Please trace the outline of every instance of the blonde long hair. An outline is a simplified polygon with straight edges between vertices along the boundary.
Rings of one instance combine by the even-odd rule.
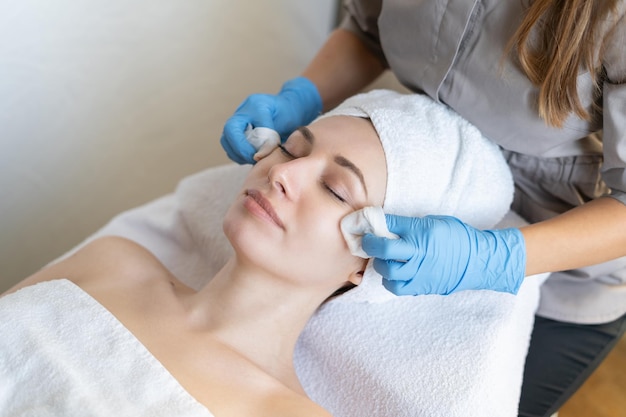
[[[591,116],[581,104],[577,90],[577,78],[581,68],[589,72],[595,85],[599,88],[603,42],[598,39],[600,27],[608,16],[616,9],[617,0],[534,0],[529,6],[519,27],[507,45],[505,56],[515,49],[521,67],[533,84],[539,87],[538,108],[539,116],[551,126],[562,127],[569,114],[574,113],[582,119],[589,120]],[[531,33],[537,29],[536,42],[531,43]]]

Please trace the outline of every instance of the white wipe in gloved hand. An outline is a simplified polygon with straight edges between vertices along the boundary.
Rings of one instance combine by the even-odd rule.
[[[263,127],[251,128],[253,127],[249,123],[245,131],[246,138],[251,145],[257,150],[253,157],[256,162],[268,155],[277,147],[280,142],[280,135],[275,130]]]
[[[341,221],[341,230],[343,235],[352,254],[362,258],[372,258],[362,248],[362,236],[367,233],[391,239],[398,239],[399,236],[389,231],[387,227],[385,216],[382,207],[376,206],[371,206],[356,211],[345,216]]]

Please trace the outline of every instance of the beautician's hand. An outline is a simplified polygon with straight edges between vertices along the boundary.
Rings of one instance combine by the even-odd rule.
[[[322,107],[322,101],[315,85],[305,77],[298,77],[285,83],[277,95],[259,94],[254,94],[245,99],[225,124],[221,138],[221,143],[229,158],[238,163],[254,163],[253,156],[256,152],[254,148],[246,139],[245,131],[249,124],[254,128],[263,127],[277,131],[283,141],[299,126],[307,125],[321,113]]]
[[[397,295],[448,294],[458,291],[472,289],[486,289],[516,294],[525,276],[526,256],[524,239],[519,229],[512,228],[508,229],[482,231],[465,224],[456,218],[448,216],[429,216],[418,218],[386,215],[387,224],[390,231],[400,236],[400,239],[388,239],[369,234],[363,235],[362,246],[366,253],[375,257],[373,267],[384,277],[383,284],[387,289]]]

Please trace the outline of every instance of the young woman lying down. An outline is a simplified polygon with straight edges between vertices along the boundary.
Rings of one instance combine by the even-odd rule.
[[[422,215],[447,199],[445,190],[421,190],[402,185],[402,172],[423,170],[422,175],[433,175],[432,167],[420,167],[408,156],[428,152],[420,140],[419,124],[409,123],[407,129],[384,129],[383,124],[413,120],[424,104],[462,124],[446,109],[422,96],[376,91],[344,105],[295,132],[285,142],[255,164],[223,220],[223,230],[235,254],[198,292],[186,286],[142,246],[121,237],[102,237],[86,245],[70,257],[45,267],[0,297],[0,408],[2,415],[52,415],[137,416],[329,416],[328,412],[308,398],[293,367],[293,354],[298,337],[312,314],[333,294],[361,283],[368,260],[352,255],[339,228],[342,218],[366,206],[383,206],[386,212],[404,215]],[[369,115],[389,106],[400,108],[390,120]],[[404,187],[412,198],[390,195],[387,191]],[[443,158],[458,159],[458,150],[443,153]],[[437,162],[438,169],[451,171],[451,165]],[[485,167],[484,153],[474,169]],[[357,105],[367,101],[365,110]]]

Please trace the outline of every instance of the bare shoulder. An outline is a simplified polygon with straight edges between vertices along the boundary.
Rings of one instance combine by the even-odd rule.
[[[169,277],[169,272],[163,264],[149,251],[138,243],[122,237],[114,236],[107,236],[95,240],[76,253],[71,265],[72,273],[68,278],[84,289],[112,285],[127,289],[133,286],[141,286],[148,281],[163,280]]]
[[[86,245],[78,251],[72,256],[79,258],[89,256],[91,261],[105,260],[110,261],[114,258],[124,258],[140,256],[154,258],[154,256],[145,248],[132,240],[118,236],[105,236],[96,239]]]
[[[62,278],[68,279],[80,286],[88,284],[105,276],[109,279],[125,279],[125,277],[132,276],[138,279],[149,276],[154,276],[157,271],[158,275],[167,273],[166,269],[155,256],[142,246],[126,238],[114,236],[106,236],[94,240],[83,247],[67,258],[55,263],[48,265],[22,281],[5,293],[7,294],[37,283]]]
[[[132,271],[136,268],[143,270],[150,267],[157,269],[164,268],[160,261],[149,251],[144,247],[137,243],[129,239],[117,236],[106,236],[95,240],[87,245],[75,254],[75,262],[81,265],[88,264],[90,268],[102,268],[106,270],[112,269],[119,270],[120,268]]]

